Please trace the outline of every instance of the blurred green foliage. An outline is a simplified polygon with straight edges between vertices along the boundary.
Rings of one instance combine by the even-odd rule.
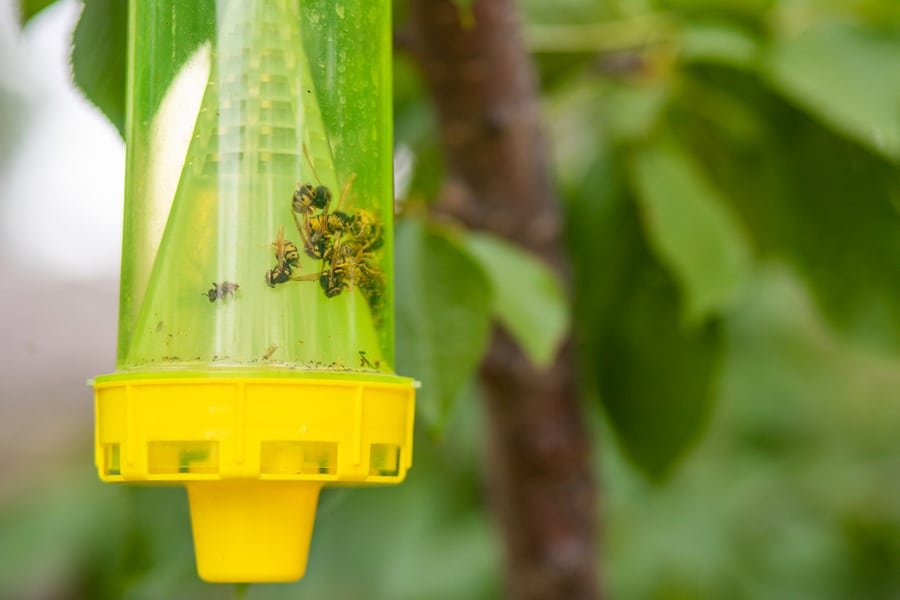
[[[127,49],[127,24],[128,2],[121,0],[86,0],[72,39],[72,72],[75,83],[115,126],[124,137],[125,115],[125,80]]]
[[[462,236],[466,248],[478,260],[489,277],[494,297],[491,307],[492,313],[499,325],[506,329],[518,343],[528,357],[541,368],[551,365],[569,328],[569,311],[560,282],[551,269],[511,243],[492,235],[470,232]]]
[[[19,0],[18,4],[19,8],[19,18],[22,25],[26,24],[36,15],[44,9],[55,2],[57,0]]]
[[[291,586],[249,586],[246,598],[495,598],[501,594],[500,545],[487,517],[481,480],[491,475],[484,461],[477,386],[473,381],[492,319],[510,331],[538,364],[547,360],[570,325],[577,340],[586,394],[600,410],[587,412],[600,447],[604,534],[600,565],[613,597],[644,599],[887,599],[900,597],[900,451],[895,439],[900,407],[900,7],[892,0],[522,0],[524,32],[538,67],[557,178],[566,203],[567,241],[575,274],[570,301],[543,264],[499,240],[424,222],[421,215],[440,192],[444,173],[434,113],[409,56],[398,54],[395,67],[396,143],[411,161],[397,237],[398,370],[423,380],[415,465],[406,484],[392,489],[327,491],[322,500],[307,578]],[[182,490],[116,488],[95,483],[86,458],[22,504],[0,508],[0,588],[18,597],[59,586],[59,597],[124,598],[232,598],[234,587],[201,585],[193,573],[186,504]],[[397,27],[404,27],[405,3],[397,3]],[[95,90],[86,94],[109,113]]]
[[[892,144],[900,133],[900,96],[896,91],[900,21],[883,18],[875,26],[869,18],[877,3],[813,3],[785,0],[778,2],[661,2],[654,12],[640,2],[607,3],[607,20],[591,20],[597,7],[571,2],[570,22],[547,24],[543,6],[526,5],[527,25],[547,87],[546,100],[560,177],[569,203],[570,240],[575,271],[576,335],[581,338],[587,373],[626,453],[653,478],[665,477],[702,430],[717,393],[718,365],[732,342],[727,327],[736,306],[754,290],[758,271],[770,264],[788,265],[809,291],[818,308],[847,343],[896,358],[900,345],[900,174]]]
[[[395,258],[397,277],[396,311],[397,359],[399,372],[414,373],[433,384],[417,392],[417,405],[419,416],[439,430],[449,414],[452,404],[463,390],[487,345],[490,326],[490,305],[492,293],[489,281],[480,266],[458,246],[419,220],[409,219],[397,227]]]

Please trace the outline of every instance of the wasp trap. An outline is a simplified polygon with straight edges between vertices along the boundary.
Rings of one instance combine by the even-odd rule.
[[[390,6],[388,0],[131,0],[129,21],[126,206],[116,373],[95,378],[97,466],[103,481],[186,485],[189,497],[198,569],[203,580],[224,582],[291,581],[304,574],[318,494],[323,485],[397,483],[412,463],[413,381],[393,374],[392,169],[390,58]]]

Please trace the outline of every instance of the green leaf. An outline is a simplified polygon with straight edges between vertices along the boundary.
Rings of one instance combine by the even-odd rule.
[[[759,133],[752,139],[728,127],[729,113],[703,107],[701,115],[689,118],[688,107],[696,107],[696,93],[683,99],[682,121],[671,123],[680,137],[703,162],[707,171],[741,217],[761,257],[788,262],[800,275],[828,320],[849,340],[880,352],[900,352],[900,171],[897,164],[857,142],[851,142],[818,119],[781,100],[756,77],[719,71],[705,74],[703,87],[697,93],[709,97],[709,89],[731,90],[747,110],[755,114]]]
[[[492,301],[490,282],[477,263],[462,249],[446,238],[432,231],[421,221],[409,219],[399,222],[396,232],[396,294],[397,368],[400,373],[417,378],[423,384],[417,395],[420,412],[430,426],[438,431],[442,428],[453,404],[475,372],[486,350],[490,330]]]
[[[724,200],[685,153],[673,144],[656,144],[636,151],[631,168],[632,182],[639,201],[642,223],[650,245],[659,260],[671,270],[685,301],[684,317],[688,323],[696,323],[711,315],[719,314],[733,302],[749,271],[750,251],[743,230],[727,208]]]
[[[118,500],[120,493],[116,486],[106,486],[94,478],[85,477],[84,462],[76,470],[70,465],[50,465],[52,485],[34,488],[22,498],[12,503],[6,502],[0,507],[0,554],[5,558],[0,565],[0,590],[10,597],[29,597],[33,595],[28,592],[46,585],[47,581],[83,567],[97,551],[118,537],[123,518]],[[79,452],[78,458],[88,459]]]
[[[84,8],[73,35],[72,64],[74,81],[90,101],[102,111],[124,137],[126,66],[127,11],[128,3],[124,0],[85,0]]]
[[[47,7],[56,2],[56,0],[19,0],[20,18],[20,23],[23,27],[28,24],[31,19]]]
[[[680,321],[676,286],[664,271],[645,254],[637,253],[628,269],[631,286],[624,285],[617,309],[620,318],[598,344],[592,365],[599,377],[598,389],[616,432],[630,458],[652,478],[663,479],[694,443],[706,426],[715,400],[716,385],[724,351],[724,332],[721,319],[713,319],[698,328],[688,328]]]
[[[795,39],[784,40],[774,46],[768,59],[768,72],[773,84],[781,93],[813,113],[831,127],[882,155],[896,161],[900,159],[900,37],[897,30],[876,31],[845,24],[830,24],[811,27]]]
[[[698,22],[689,24],[680,34],[679,38],[681,45],[680,58],[687,62],[696,62],[715,63],[742,68],[750,67],[755,63],[760,52],[759,43],[754,37],[745,31],[724,22],[720,23]]]
[[[576,317],[582,326],[577,333],[588,383],[594,385],[624,452],[649,478],[664,478],[697,439],[706,426],[715,396],[717,379],[724,350],[724,331],[718,319],[711,319],[699,327],[687,328],[680,317],[679,294],[672,276],[655,260],[643,237],[637,211],[618,175],[621,166],[601,156],[577,191],[569,213],[569,237],[577,291]]]
[[[663,7],[676,10],[689,16],[708,14],[708,13],[732,15],[736,17],[748,17],[756,19],[770,10],[780,0],[663,0],[659,3]]]
[[[765,200],[768,234],[777,233],[784,256],[799,271],[825,315],[845,335],[874,349],[900,353],[900,171],[896,166],[858,146],[849,144],[808,119],[793,118],[777,153],[772,157],[783,187]]]
[[[568,307],[561,283],[556,275],[548,266],[532,255],[493,235],[470,233],[463,237],[463,245],[477,260],[490,279],[493,291],[493,311],[495,316],[519,344],[534,363],[541,368],[551,364],[569,327]]]

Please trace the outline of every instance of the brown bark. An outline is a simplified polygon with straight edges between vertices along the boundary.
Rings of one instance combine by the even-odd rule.
[[[540,129],[537,88],[531,63],[523,45],[513,0],[475,0],[471,24],[466,22],[452,0],[411,0],[412,33],[409,46],[420,62],[439,115],[441,132],[453,179],[438,209],[477,229],[491,231],[537,254],[565,274],[565,263],[560,231],[560,211],[551,181],[546,145]],[[489,482],[492,504],[504,534],[507,555],[507,584],[510,597],[518,599],[586,599],[599,597],[595,567],[596,495],[590,467],[590,443],[580,417],[570,342],[565,343],[551,368],[541,371],[534,367],[507,333],[497,328],[482,370],[489,420]]]

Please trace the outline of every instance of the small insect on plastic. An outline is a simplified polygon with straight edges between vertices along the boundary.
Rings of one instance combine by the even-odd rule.
[[[224,281],[220,284],[212,281],[212,287],[207,292],[200,294],[207,297],[211,303],[217,300],[224,300],[228,297],[233,297],[236,291],[240,286],[238,284],[227,281]]]

